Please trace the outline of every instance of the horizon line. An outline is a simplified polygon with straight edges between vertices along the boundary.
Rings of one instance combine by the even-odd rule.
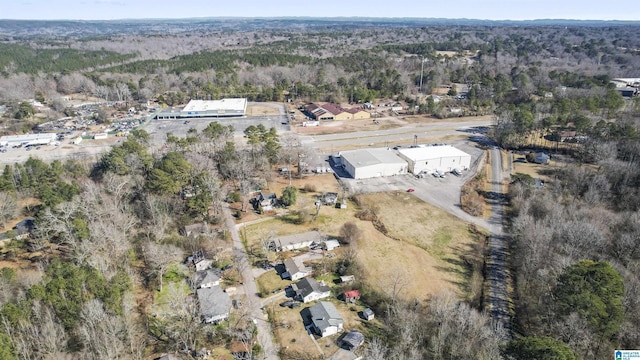
[[[564,18],[548,18],[526,19],[497,19],[463,18],[431,17],[413,17],[409,16],[399,17],[367,16],[341,16],[323,17],[289,15],[285,16],[217,16],[195,17],[152,17],[105,19],[76,19],[70,18],[48,19],[28,19],[0,18],[0,21],[37,21],[46,22],[61,21],[94,22],[136,21],[181,20],[222,20],[226,19],[241,20],[265,20],[288,19],[312,19],[321,21],[338,20],[410,20],[419,21],[438,20],[461,21],[505,22],[539,22],[543,21],[570,22],[640,22],[640,19],[635,20],[623,19],[586,19]]]

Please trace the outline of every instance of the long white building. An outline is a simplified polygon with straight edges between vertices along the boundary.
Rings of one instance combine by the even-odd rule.
[[[395,152],[386,148],[376,148],[372,149],[366,149],[347,151],[342,151],[340,154],[342,163],[346,171],[355,179],[362,179],[378,177],[398,175],[407,173],[407,162],[396,155]]]
[[[408,170],[414,174],[418,174],[422,172],[427,172],[442,171],[447,172],[455,169],[464,170],[469,168],[471,163],[471,156],[468,154],[452,146],[446,145],[440,146],[430,146],[402,149],[398,150],[399,156],[408,162]]]
[[[247,98],[225,98],[227,99],[215,100],[191,100],[180,113],[181,117],[219,117],[240,116],[244,116],[246,112],[247,102]]]
[[[157,119],[177,119],[200,118],[238,117],[246,116],[247,98],[226,98],[218,100],[192,100],[183,108],[169,108],[161,110],[156,116]]]
[[[11,147],[18,145],[30,146],[43,145],[47,145],[52,143],[56,141],[57,135],[54,133],[40,133],[36,134],[32,134],[16,135],[4,136],[0,137],[0,146],[4,146]]]

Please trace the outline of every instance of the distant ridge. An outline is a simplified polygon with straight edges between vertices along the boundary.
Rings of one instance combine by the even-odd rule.
[[[582,20],[560,19],[516,20],[491,20],[460,18],[456,19],[446,18],[417,18],[413,17],[391,18],[369,17],[332,17],[328,18],[302,17],[197,17],[195,18],[140,19],[96,20],[34,20],[0,19],[0,37],[0,41],[8,41],[12,37],[58,36],[85,37],[99,37],[125,33],[134,34],[180,33],[191,31],[255,31],[259,30],[314,29],[325,30],[329,27],[335,30],[348,30],[350,25],[356,25],[362,27],[414,27],[437,26],[463,26],[538,27],[542,26],[579,27],[640,26],[640,21],[618,20]]]

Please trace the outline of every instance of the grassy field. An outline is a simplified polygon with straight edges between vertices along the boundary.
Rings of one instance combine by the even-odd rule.
[[[278,291],[283,290],[293,282],[288,280],[284,280],[277,274],[275,270],[271,270],[263,274],[256,279],[258,287],[258,290],[262,293],[264,297],[267,297],[273,293]]]
[[[386,229],[386,235],[375,227],[371,221],[364,221],[355,217],[357,205],[349,203],[348,209],[336,209],[332,207],[322,207],[319,218],[314,222],[296,225],[279,218],[272,219],[247,226],[242,232],[247,237],[249,245],[258,246],[262,237],[269,235],[285,235],[304,232],[315,229],[329,236],[338,236],[342,225],[348,221],[355,223],[363,233],[357,244],[357,258],[364,268],[364,273],[358,277],[378,290],[388,293],[395,283],[401,283],[399,296],[409,299],[427,299],[433,294],[448,290],[456,292],[461,296],[466,296],[473,275],[469,268],[471,263],[479,258],[477,243],[481,240],[469,230],[468,224],[408,194],[395,192],[360,195],[361,201],[377,209],[378,216]]]

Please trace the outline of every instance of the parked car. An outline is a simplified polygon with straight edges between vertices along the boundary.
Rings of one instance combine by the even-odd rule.
[[[410,188],[406,191],[410,193],[411,193],[415,191],[413,188]]]
[[[280,304],[281,307],[291,307],[297,302],[293,300],[288,300]]]

